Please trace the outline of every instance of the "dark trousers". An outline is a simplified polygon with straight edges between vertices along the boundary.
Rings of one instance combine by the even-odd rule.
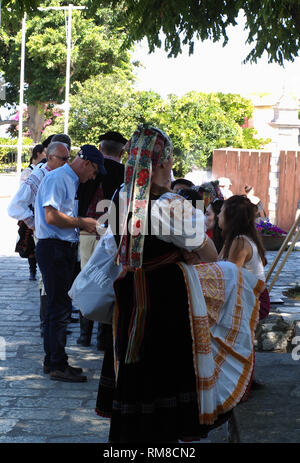
[[[65,351],[67,322],[70,316],[72,308],[71,300],[67,294],[71,286],[73,271],[76,259],[77,251],[77,247],[71,247],[63,241],[51,239],[42,239],[38,241],[36,248],[36,257],[41,272],[47,295],[47,299],[44,338],[44,345],[45,355],[44,364],[50,366],[51,371],[58,370],[64,370],[68,365],[68,357]]]

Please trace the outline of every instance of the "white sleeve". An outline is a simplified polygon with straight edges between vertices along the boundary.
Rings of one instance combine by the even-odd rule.
[[[9,216],[18,220],[22,220],[29,219],[29,223],[33,223],[34,214],[30,206],[34,207],[35,200],[37,191],[41,182],[45,175],[46,171],[42,168],[36,167],[29,177],[21,184],[17,192],[11,201],[7,209],[8,214]]]
[[[153,203],[151,209],[151,233],[155,235],[160,239],[166,242],[172,243],[179,248],[183,248],[191,252],[199,247],[203,243],[205,236],[205,217],[203,213],[200,209],[195,209],[190,202],[179,195],[171,193],[166,193]]]
[[[33,213],[29,206],[34,204],[35,195],[29,184],[25,180],[20,186],[17,192],[12,199],[8,206],[7,211],[9,216],[18,220],[23,220],[32,216],[33,216]]]
[[[20,177],[20,183],[22,183],[31,175],[32,171],[32,169],[28,167],[22,171]]]

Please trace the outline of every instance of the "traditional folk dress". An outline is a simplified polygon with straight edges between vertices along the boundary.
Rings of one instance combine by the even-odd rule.
[[[122,276],[115,281],[116,307],[114,318],[114,348],[108,349],[105,353],[98,394],[96,410],[98,414],[111,417],[109,442],[171,442],[195,440],[205,437],[210,430],[226,421],[235,405],[240,401],[249,381],[253,365],[253,352],[254,332],[258,319],[258,297],[265,284],[247,271],[227,262],[191,266],[184,264],[180,249],[194,250],[205,240],[204,215],[190,206],[181,210],[181,226],[185,221],[198,223],[195,241],[191,245],[189,233],[177,234],[180,210],[176,205],[187,202],[181,197],[152,184],[147,201],[148,230],[150,222],[156,222],[155,233],[143,234],[141,247],[139,232],[135,243],[131,233],[135,226],[145,231],[146,225],[137,224],[137,220],[143,219],[141,211],[133,209],[131,220],[132,226],[127,237],[122,233],[116,236],[124,262],[130,262]],[[136,156],[143,150],[157,129],[138,129],[132,140],[130,153]],[[142,188],[149,175],[139,176],[140,169],[135,175]],[[169,221],[169,234],[162,233],[167,217]],[[162,135],[158,130],[158,137],[163,147]],[[168,207],[173,201],[173,211]]]

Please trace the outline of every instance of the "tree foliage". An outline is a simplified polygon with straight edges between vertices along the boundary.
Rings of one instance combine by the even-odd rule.
[[[25,102],[29,105],[39,106],[41,115],[46,111],[49,103],[64,103],[65,93],[66,58],[67,54],[66,39],[66,24],[64,12],[55,10],[35,11],[29,13],[26,23],[26,36],[25,91],[24,96]],[[70,78],[71,82],[70,93],[76,91],[77,82],[83,82],[93,76],[101,74],[118,73],[129,80],[133,79],[132,67],[128,50],[121,49],[125,33],[117,29],[118,7],[112,11],[103,7],[95,10],[93,18],[86,18],[83,10],[73,10],[72,17],[72,41]],[[2,18],[2,25],[0,39],[0,72],[8,85],[6,89],[6,104],[14,105],[18,100],[20,70],[21,25],[14,15],[6,12]],[[38,4],[43,7],[54,6],[61,6],[69,3],[56,0],[45,0]],[[10,2],[11,9],[17,8],[20,12],[20,2]],[[80,0],[76,5],[86,5],[87,0]]]
[[[179,0],[87,0],[88,9],[86,14],[93,17],[99,5],[110,8],[112,12],[117,7],[121,9],[122,15],[119,19],[119,24],[126,32],[125,44],[129,45],[146,37],[151,53],[157,47],[161,47],[161,31],[165,36],[164,49],[169,52],[169,56],[176,56],[181,52],[182,44],[188,44],[190,53],[193,53],[195,39],[218,41],[222,39],[225,46],[228,41],[227,30],[228,26],[235,26],[237,18],[240,12],[244,13],[248,34],[247,43],[254,45],[245,60],[255,62],[266,50],[270,62],[276,62],[282,64],[284,60],[293,61],[298,54],[300,43],[300,5],[299,0]],[[38,6],[39,0],[2,0],[4,8],[9,5],[15,15],[21,15],[24,8],[29,11],[33,8]]]
[[[253,107],[251,101],[234,94],[213,93],[209,94],[193,92],[188,93],[182,97],[170,94],[165,100],[153,91],[137,91],[123,78],[117,75],[104,75],[100,77],[94,77],[77,86],[78,90],[71,98],[71,107],[69,132],[75,145],[79,146],[84,143],[93,143],[98,144],[99,135],[109,130],[119,131],[129,138],[139,123],[148,122],[158,126],[169,134],[174,146],[174,170],[177,175],[183,175],[189,171],[193,165],[201,168],[208,166],[211,160],[211,155],[214,149],[231,146],[238,148],[261,148],[266,141],[255,139],[255,130],[241,127],[245,119],[252,117]],[[53,133],[51,125],[47,131]]]

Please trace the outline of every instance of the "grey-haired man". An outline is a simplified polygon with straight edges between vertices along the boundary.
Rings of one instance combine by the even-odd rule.
[[[45,321],[44,344],[45,355],[44,362],[44,372],[49,373],[52,380],[72,382],[82,382],[87,380],[86,376],[81,375],[82,369],[69,366],[68,357],[65,351],[67,322],[71,309],[71,301],[68,294],[72,281],[73,269],[76,261],[79,236],[79,228],[93,233],[96,229],[96,220],[89,217],[78,217],[76,194],[79,184],[87,181],[96,177],[97,173],[106,174],[104,166],[102,153],[93,145],[84,145],[70,165],[66,164],[61,168],[49,173],[43,180],[38,191],[35,204],[35,227],[38,240],[36,248],[36,258],[42,274],[47,296],[46,317]]]

